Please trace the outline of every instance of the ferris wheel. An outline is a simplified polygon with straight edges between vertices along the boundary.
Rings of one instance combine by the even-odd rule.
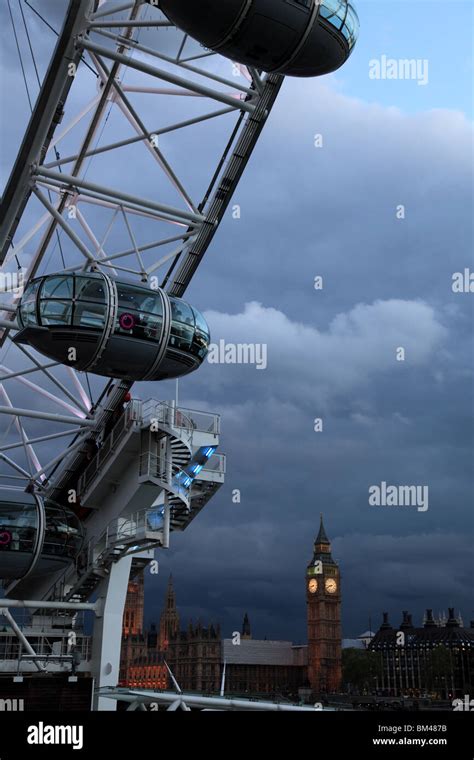
[[[357,14],[346,0],[237,0],[189,4],[186,0],[159,0],[113,3],[109,0],[70,0],[61,31],[0,205],[0,483],[0,550],[0,570],[10,596],[84,604],[104,577],[92,570],[64,579],[64,573],[87,544],[86,566],[110,563],[167,543],[170,529],[183,529],[223,481],[224,463],[216,451],[220,426],[216,415],[204,419],[160,402],[135,401],[130,393],[135,382],[177,378],[198,369],[206,355],[211,333],[200,308],[183,297],[218,229],[278,95],[284,76],[316,76],[334,71],[348,59],[357,38]],[[141,486],[128,501],[106,495],[131,457],[140,462],[134,476]],[[137,539],[140,518],[134,518],[134,532],[126,542],[123,521],[116,529],[121,537],[111,542],[109,525],[121,515],[137,514],[137,504],[154,505],[155,513],[146,512],[144,540]],[[52,524],[68,526],[64,536],[51,539]],[[144,444],[144,433],[155,420],[157,425]],[[140,436],[139,450],[132,445],[132,430]],[[162,519],[160,531],[148,523]],[[15,519],[30,529],[21,531]]]

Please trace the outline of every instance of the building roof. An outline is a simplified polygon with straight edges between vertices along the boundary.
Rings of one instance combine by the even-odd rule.
[[[368,646],[372,649],[379,649],[396,647],[398,631],[403,630],[406,637],[405,646],[414,647],[421,647],[443,645],[449,647],[460,645],[474,646],[474,627],[469,628],[461,627],[454,615],[454,610],[450,607],[448,620],[443,624],[437,624],[433,618],[430,610],[426,610],[425,623],[420,628],[412,625],[412,616],[405,611],[403,613],[403,619],[399,629],[393,628],[388,621],[388,613],[383,613],[383,623]]]
[[[222,644],[222,656],[227,664],[281,665],[285,666],[294,665],[294,655],[292,642],[288,641],[278,641],[243,639],[240,640],[240,644],[234,644],[234,639],[223,639]]]
[[[357,649],[365,649],[365,646],[363,641],[360,637],[356,639],[342,639],[342,649],[354,648]]]
[[[323,516],[321,512],[320,517],[320,526],[318,534],[315,541],[315,544],[325,544],[330,545],[330,543],[325,531],[323,521]]]
[[[331,552],[331,545],[326,533],[323,522],[323,517],[321,513],[320,518],[320,525],[318,534],[314,542],[313,556],[307,567],[310,568],[314,566],[319,560],[325,565],[337,566],[337,564],[332,557]]]

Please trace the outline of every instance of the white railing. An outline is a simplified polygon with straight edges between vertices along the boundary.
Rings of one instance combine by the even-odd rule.
[[[150,452],[143,452],[139,458],[139,475],[142,477],[150,476],[158,479],[168,486],[171,485],[174,476],[181,472],[183,468],[177,465],[173,465],[172,458],[153,454]]]
[[[175,477],[181,473],[185,476],[186,465],[181,466],[173,465],[169,458],[162,457],[150,452],[146,452],[140,456],[139,463],[139,475],[142,477],[154,477],[166,484],[166,487],[171,487],[175,493],[178,489],[179,483],[177,483]],[[226,455],[222,454],[213,454],[207,462],[200,472],[213,473],[217,475],[225,475],[226,471]],[[192,480],[199,480],[199,472],[196,476],[192,476]],[[183,488],[182,493],[184,494],[188,493],[187,489]]]
[[[29,642],[31,643],[36,654],[40,656],[70,656],[74,652],[80,654],[82,660],[89,660],[91,655],[91,637],[83,635],[77,631],[74,641],[74,645],[71,647],[71,630],[61,633],[45,635],[39,631],[35,633],[34,629],[29,629],[26,633]],[[0,632],[0,660],[17,660],[21,657],[25,657],[27,653],[16,635],[9,632]],[[30,655],[29,658],[34,659]],[[60,643],[59,647],[56,645]]]
[[[170,427],[181,428],[191,431],[205,432],[215,435],[219,435],[220,429],[220,415],[177,407],[173,404],[170,404],[150,399],[142,403],[142,418],[144,423],[151,424],[151,420],[156,420],[158,424],[162,423]]]
[[[179,411],[187,415],[192,420],[195,430],[201,432],[209,433],[215,436],[220,435],[220,415],[218,414],[210,413],[187,409],[180,409]]]
[[[202,472],[212,472],[221,475],[225,475],[226,471],[226,454],[213,454],[207,462]]]
[[[78,484],[78,494],[83,493],[101,468],[116,450],[118,445],[127,432],[131,429],[135,422],[142,426],[151,425],[154,421],[156,424],[187,431],[188,435],[186,440],[190,445],[194,431],[208,433],[214,436],[218,436],[220,432],[220,415],[216,414],[179,408],[174,405],[150,399],[144,402],[136,399],[129,402],[107,436],[99,447],[93,458],[79,479]]]
[[[110,457],[116,449],[119,443],[125,435],[132,427],[134,423],[140,420],[141,416],[141,402],[137,400],[132,400],[127,405],[107,436],[101,444],[92,460],[79,479],[78,484],[78,494],[81,494],[87,487],[98,471]]]
[[[164,509],[162,505],[141,510],[135,512],[125,518],[118,518],[112,521],[107,527],[105,534],[105,550],[120,544],[132,542],[141,538],[146,538],[148,534],[153,533],[161,532],[164,524]]]

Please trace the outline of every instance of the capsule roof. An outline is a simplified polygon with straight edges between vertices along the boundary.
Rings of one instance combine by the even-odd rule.
[[[171,20],[206,47],[233,60],[267,71],[293,76],[316,76],[329,73],[342,66],[351,53],[358,35],[359,23],[356,11],[347,0],[228,0],[206,0],[206,4],[182,0],[161,0],[160,7]]]

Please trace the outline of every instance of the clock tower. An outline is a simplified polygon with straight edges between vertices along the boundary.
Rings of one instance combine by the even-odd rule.
[[[319,693],[335,692],[339,690],[341,681],[342,644],[341,637],[341,600],[339,567],[331,556],[331,546],[325,532],[321,515],[319,532],[314,544],[314,554],[307,568],[306,581],[308,638],[308,678],[314,692]]]

